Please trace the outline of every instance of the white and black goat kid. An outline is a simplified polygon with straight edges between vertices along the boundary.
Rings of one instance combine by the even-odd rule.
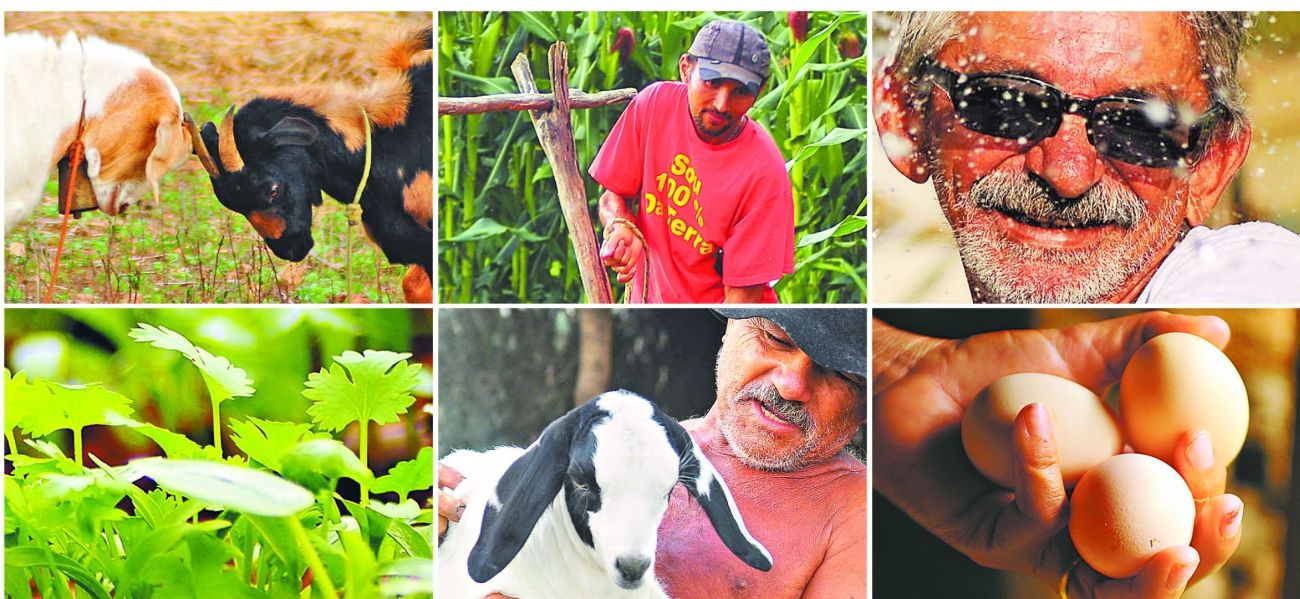
[[[675,485],[681,482],[702,507],[723,543],[747,565],[766,572],[772,565],[770,553],[747,530],[727,486],[681,425],[644,397],[622,390],[607,392],[553,422],[530,448],[501,447],[485,452],[458,450],[441,461],[467,477],[452,493],[466,502],[461,522],[452,524],[438,550],[439,588],[445,597],[482,597],[493,592],[532,599],[637,597],[667,598],[653,574],[658,528]]]

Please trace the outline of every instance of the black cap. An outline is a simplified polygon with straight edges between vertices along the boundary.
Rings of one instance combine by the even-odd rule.
[[[715,312],[729,319],[765,318],[780,326],[802,351],[810,356],[814,362],[826,369],[854,374],[866,377],[867,349],[866,336],[867,326],[865,309],[829,308],[789,308],[766,307],[762,308],[716,308]]]

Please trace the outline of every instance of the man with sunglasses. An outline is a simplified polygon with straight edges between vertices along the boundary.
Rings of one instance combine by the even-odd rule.
[[[771,286],[785,274],[793,272],[793,197],[782,155],[767,130],[746,115],[762,91],[768,78],[771,55],[762,33],[739,21],[717,20],[702,26],[687,54],[679,58],[681,82],[658,82],[641,91],[621,116],[590,167],[590,175],[606,189],[599,201],[599,216],[605,233],[600,255],[622,283],[628,283],[626,300],[637,303],[753,303],[778,301]]]
[[[903,174],[919,184],[932,179],[943,211],[953,230],[973,300],[980,302],[1039,303],[1127,303],[1286,302],[1300,299],[1300,236],[1268,223],[1248,223],[1212,229],[1201,226],[1241,165],[1250,146],[1251,130],[1243,111],[1236,66],[1246,33],[1245,13],[914,13],[899,15],[895,48],[875,72],[875,118],[888,159]]]

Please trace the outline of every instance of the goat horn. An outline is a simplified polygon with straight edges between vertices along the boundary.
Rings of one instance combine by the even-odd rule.
[[[222,122],[219,133],[219,151],[222,165],[225,171],[231,173],[239,171],[245,166],[235,142],[234,129],[234,107],[232,104]]]
[[[191,115],[187,111],[184,115],[184,126],[191,136],[192,142],[193,153],[197,155],[203,167],[211,177],[216,178],[220,174],[215,163],[212,158]]]

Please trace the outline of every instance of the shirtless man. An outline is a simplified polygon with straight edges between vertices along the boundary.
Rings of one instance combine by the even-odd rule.
[[[773,569],[765,574],[741,563],[714,534],[703,512],[680,487],[674,491],[659,531],[655,574],[669,596],[681,599],[739,597],[774,599],[805,597],[861,598],[866,596],[866,467],[843,449],[865,420],[866,325],[864,309],[719,309],[730,320],[717,359],[717,399],[705,417],[681,422],[726,481],[750,531],[773,555]],[[465,507],[440,490],[438,511],[440,535]],[[439,464],[438,488],[453,488],[462,480],[459,474]]]

